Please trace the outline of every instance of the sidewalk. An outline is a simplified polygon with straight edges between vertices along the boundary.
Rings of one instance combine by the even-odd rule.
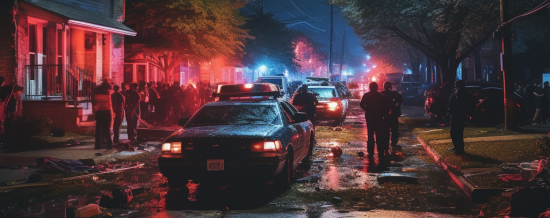
[[[495,183],[500,181],[498,175],[510,173],[502,170],[498,166],[504,162],[508,162],[477,154],[468,153],[468,147],[475,149],[471,146],[486,146],[488,150],[494,149],[490,147],[510,143],[512,147],[516,146],[519,151],[530,150],[523,147],[519,142],[529,143],[533,142],[538,144],[541,139],[549,137],[547,134],[534,134],[502,135],[464,138],[466,150],[466,155],[455,155],[445,150],[448,147],[452,147],[452,139],[434,139],[430,141],[424,141],[421,134],[417,134],[417,139],[423,146],[431,158],[446,171],[453,180],[465,193],[472,200],[476,202],[483,202],[488,200],[492,196],[497,196],[510,187],[502,187],[505,186],[514,186],[515,184],[501,182],[506,185],[495,185]],[[456,165],[457,161],[462,162],[475,162],[480,160],[488,162],[487,167],[464,164],[463,168]],[[524,156],[517,155],[516,162],[532,162],[537,155]],[[493,179],[494,181],[484,183],[480,177]],[[441,131],[433,130],[419,132],[424,133],[431,132],[435,133]],[[511,151],[503,151],[511,147],[503,147],[501,152],[505,153]],[[507,156],[494,153],[493,151],[493,156]],[[424,135],[424,138],[429,139],[429,136]]]

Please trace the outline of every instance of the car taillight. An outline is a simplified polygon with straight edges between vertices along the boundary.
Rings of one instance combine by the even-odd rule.
[[[327,103],[327,106],[329,110],[333,111],[337,109],[339,105],[337,102],[331,102]]]
[[[163,153],[164,151],[168,152],[171,151],[171,144],[169,143],[163,143],[162,145],[162,149]]]
[[[180,142],[173,142],[169,143],[171,144],[171,153],[180,153],[182,152],[181,147],[182,143]]]
[[[252,144],[251,149],[252,152],[274,152],[279,151],[282,149],[281,142],[278,140],[274,141],[266,141],[256,142]]]

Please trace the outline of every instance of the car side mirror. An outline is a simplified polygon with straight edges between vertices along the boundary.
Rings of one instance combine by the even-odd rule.
[[[190,119],[191,118],[180,118],[178,122],[178,125],[182,127],[184,127],[186,124]]]
[[[302,122],[306,122],[308,119],[307,114],[304,112],[299,112],[294,115],[293,120],[298,123]]]

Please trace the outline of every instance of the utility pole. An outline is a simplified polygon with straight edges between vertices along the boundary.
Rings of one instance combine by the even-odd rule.
[[[515,102],[513,101],[514,85],[513,80],[512,61],[511,57],[512,53],[511,32],[511,25],[507,24],[501,26],[502,36],[502,49],[501,64],[503,75],[504,98],[505,112],[505,128],[510,130],[514,129],[515,125],[514,121],[515,113]],[[500,0],[500,18],[502,24],[510,20],[509,13],[509,0]]]
[[[344,56],[344,51],[346,36],[346,30],[344,30],[342,46],[341,54],[340,67],[340,76],[339,81],[342,81],[343,66],[344,62],[343,64]]]
[[[330,37],[329,60],[329,64],[328,68],[329,72],[329,77],[333,76],[332,75],[332,70],[333,72],[332,65],[332,56],[333,38],[333,5],[331,2],[330,7],[330,15],[331,19],[330,28]]]

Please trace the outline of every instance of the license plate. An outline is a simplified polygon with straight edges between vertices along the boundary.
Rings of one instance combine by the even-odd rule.
[[[222,159],[208,159],[207,162],[207,170],[210,171],[223,171],[224,169],[224,160]]]

